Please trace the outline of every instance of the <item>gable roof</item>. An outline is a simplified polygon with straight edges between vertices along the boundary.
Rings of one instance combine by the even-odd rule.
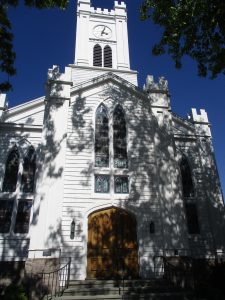
[[[92,88],[106,83],[111,82],[119,86],[128,90],[132,93],[136,93],[138,96],[146,98],[146,93],[141,89],[135,85],[115,74],[111,72],[107,73],[99,76],[89,80],[81,83],[71,88],[71,94],[72,94],[87,90]]]
[[[4,112],[4,113],[3,119],[5,123],[30,124],[31,126],[32,124],[37,125],[42,125],[43,121],[44,109],[44,104],[45,96],[38,98],[27,102],[8,109]]]

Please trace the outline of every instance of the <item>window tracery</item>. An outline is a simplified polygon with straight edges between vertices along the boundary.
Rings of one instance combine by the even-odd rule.
[[[34,180],[36,168],[36,156],[35,151],[33,147],[30,147],[26,156],[24,159],[23,167],[23,171],[21,183],[21,190],[25,193],[32,193],[34,190]]]
[[[129,191],[128,176],[115,176],[114,181],[115,193],[119,193],[124,194],[128,193]]]
[[[185,201],[184,205],[185,207],[185,212],[187,224],[187,229],[189,234],[200,234],[200,228],[199,224],[197,207],[195,201],[194,186],[193,182],[191,169],[189,164],[187,158],[183,156],[181,161],[180,164],[181,177],[182,183],[182,187],[183,197]]]
[[[122,107],[119,105],[117,105],[114,111],[113,118],[113,140],[114,160],[114,167],[119,168],[128,168],[127,151],[126,130],[126,123],[124,113]]]
[[[109,191],[109,176],[105,175],[95,175],[95,192],[98,193],[108,193]]]
[[[32,204],[32,202],[30,201],[24,200],[20,200],[18,206],[16,220],[15,224],[14,233],[19,233],[23,234],[28,233],[29,229],[30,215]]]
[[[18,176],[19,164],[19,153],[17,147],[15,146],[11,151],[8,156],[6,163],[5,173],[4,178],[2,189],[2,192],[14,192],[16,189]]]
[[[12,214],[13,210],[13,201],[11,200],[1,200],[0,203],[0,233],[9,233],[11,225]]]
[[[96,114],[95,135],[95,166],[100,167],[107,167],[109,164],[109,126],[108,121],[109,123],[107,111],[106,107],[102,104],[97,108]]]
[[[104,104],[100,104],[96,111],[95,120],[95,167],[98,167],[95,170],[95,187],[94,189],[96,193],[109,193],[110,187],[114,188],[114,193],[119,194],[129,194],[129,176],[125,174],[128,172],[127,143],[126,121],[123,109],[121,105],[116,105],[115,109],[113,110],[110,118],[107,116],[109,115],[107,109]],[[104,170],[105,175],[101,174],[101,168],[109,168],[108,170]],[[117,172],[117,176],[113,176],[115,172],[115,169],[119,169]],[[114,154],[109,157],[109,153]]]
[[[35,150],[31,145],[28,149],[24,159],[21,160],[23,149],[18,149],[16,144],[9,153],[6,163],[5,169],[5,173],[2,188],[2,192],[9,192],[8,199],[5,199],[4,193],[0,198],[0,233],[9,233],[13,232],[17,234],[24,234],[28,233],[29,229],[30,219],[30,215],[32,204],[32,199],[25,200],[21,194],[12,197],[11,193],[16,191],[24,193],[34,193],[34,181],[36,166],[36,157]],[[19,198],[22,196],[22,199]]]

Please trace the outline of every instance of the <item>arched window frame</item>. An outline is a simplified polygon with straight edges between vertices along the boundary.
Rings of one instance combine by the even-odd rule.
[[[18,167],[16,187],[15,191],[7,191],[7,200],[5,196],[6,191],[3,191],[3,186],[5,174],[4,174],[1,188],[0,197],[0,234],[6,234],[27,235],[29,231],[30,222],[32,213],[33,197],[32,193],[29,192],[29,196],[24,197],[24,193],[21,189],[22,177],[24,160],[26,156],[31,148],[34,150],[35,155],[36,155],[34,147],[25,143],[21,145],[21,144],[16,144],[9,150],[5,160],[5,172],[6,170],[6,166],[10,153],[16,149],[19,155],[18,162]],[[1,213],[7,212],[5,218]]]
[[[113,67],[112,54],[112,48],[108,45],[106,45],[103,50],[103,57],[104,63],[104,67],[108,68],[112,68]]]
[[[182,156],[179,163],[181,178],[182,194],[184,202],[184,208],[186,217],[187,227],[188,234],[192,235],[195,234],[200,234],[200,227],[198,211],[197,202],[196,204],[195,185],[191,165],[186,155],[182,154]],[[189,192],[191,193],[185,195],[183,181],[183,177],[182,173],[181,166],[183,162],[185,162],[188,168],[188,170],[191,182],[192,188],[191,187],[192,192]]]
[[[14,145],[9,151],[7,157],[6,156],[5,167],[4,174],[3,178],[1,191],[3,192],[12,193],[16,191],[18,184],[19,175],[20,167],[20,163],[21,157],[20,152],[17,146],[18,145]],[[15,187],[11,190],[4,185],[7,185],[7,181],[9,181],[7,177],[5,177],[10,175],[8,173],[7,175],[7,170],[10,156],[15,150],[18,154],[18,165],[16,174],[16,178],[14,186]]]
[[[183,198],[194,198],[195,196],[195,186],[193,176],[191,165],[187,157],[183,154],[179,162],[179,164],[181,180],[182,194]],[[184,161],[187,165],[190,177],[189,176],[191,183],[192,187],[192,191],[189,196],[186,193],[185,195],[183,180],[183,176],[181,166]]]
[[[103,65],[103,53],[101,45],[97,44],[95,44],[93,48],[93,66],[100,67],[104,66]]]
[[[123,107],[119,104],[118,104],[114,107],[113,114],[113,157],[114,167],[117,168],[127,169],[128,167],[128,157],[127,144],[128,146],[127,139],[127,125],[126,116]],[[125,148],[124,157],[121,159],[124,161],[119,162],[119,160],[116,156],[115,150],[116,146],[115,134],[115,127],[114,129],[115,123],[115,118],[114,117],[117,110],[120,110],[122,113],[124,119],[125,127],[125,137],[123,142],[125,143]],[[118,143],[118,140],[117,141]]]
[[[24,157],[23,162],[23,170],[21,180],[21,184],[20,186],[21,192],[26,193],[33,193],[35,188],[35,182],[36,164],[36,154],[35,150],[33,146],[30,146],[27,151]],[[31,157],[29,157],[30,153],[31,150],[33,152]],[[28,170],[24,170],[27,168],[28,166]],[[27,171],[28,175],[26,173]]]
[[[100,104],[97,108],[95,114],[95,139],[94,143],[95,155],[95,166],[98,167],[109,167],[109,163],[110,155],[109,150],[110,152],[110,146],[109,127],[109,115],[107,107],[102,103],[100,103]],[[97,116],[99,112],[100,109],[104,110],[106,112],[104,112],[106,116],[107,120],[107,125],[105,129],[106,131],[107,129],[107,136],[104,137],[98,136],[99,132],[97,132],[97,125],[98,127],[97,120]],[[99,155],[97,152],[97,147],[101,148],[99,147],[102,147],[97,145],[99,138],[100,146],[103,140],[103,143],[105,138],[106,142],[105,148],[103,145],[102,148],[102,152],[100,148],[99,151]],[[102,132],[104,129],[103,127],[103,129]],[[105,151],[105,155],[104,153]]]
[[[96,107],[95,114],[93,114],[94,119],[93,119],[95,131],[94,146],[96,143],[96,114],[98,109],[102,104],[106,108],[107,112],[108,119],[109,143],[108,141],[109,149],[109,163],[107,167],[96,164],[96,151],[94,151],[93,159],[94,161],[94,169],[93,190],[93,197],[97,197],[95,193],[97,193],[101,197],[100,193],[96,187],[96,176],[100,175],[104,176],[108,176],[109,184],[109,189],[107,193],[108,195],[112,194],[116,197],[128,197],[130,190],[130,182],[128,166],[128,135],[126,115],[122,106],[119,102],[113,105],[109,100],[108,104],[102,102]],[[119,108],[122,111],[124,124],[125,124],[125,134],[126,160],[126,164],[119,168],[114,165],[114,136],[113,123],[114,111]],[[116,188],[116,181],[115,181],[118,176],[127,177],[127,187],[128,185],[127,191],[123,190],[120,192],[116,191],[115,186]],[[93,150],[96,150],[95,145]],[[103,194],[107,194],[104,191]]]

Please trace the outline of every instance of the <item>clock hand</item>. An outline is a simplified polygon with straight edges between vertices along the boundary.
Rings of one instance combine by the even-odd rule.
[[[101,35],[106,34],[105,31],[106,27],[104,25],[103,31],[102,29]]]

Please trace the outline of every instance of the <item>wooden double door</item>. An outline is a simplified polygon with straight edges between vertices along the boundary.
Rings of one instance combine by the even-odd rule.
[[[118,278],[122,276],[126,278],[138,278],[139,271],[138,260],[137,230],[136,219],[124,210],[116,208],[109,208],[111,209],[102,210],[91,214],[88,219],[88,242],[87,265],[87,278],[101,278],[105,279],[110,278]]]

